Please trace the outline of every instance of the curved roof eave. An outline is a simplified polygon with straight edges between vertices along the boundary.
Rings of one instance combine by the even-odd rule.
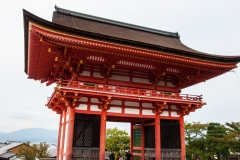
[[[240,56],[227,56],[215,55],[199,52],[190,52],[167,47],[150,44],[131,40],[114,37],[98,34],[68,27],[48,21],[41,18],[23,9],[24,27],[25,55],[25,72],[27,73],[28,47],[28,42],[27,44],[28,38],[28,32],[29,28],[28,27],[29,21],[31,21],[50,28],[64,32],[68,32],[72,34],[79,34],[96,38],[99,38],[107,40],[113,40],[117,42],[123,42],[128,43],[134,45],[139,45],[143,47],[148,47],[154,49],[165,51],[173,52],[177,55],[181,56],[185,56],[199,58],[204,60],[208,60],[217,62],[230,63],[236,63],[240,62]]]

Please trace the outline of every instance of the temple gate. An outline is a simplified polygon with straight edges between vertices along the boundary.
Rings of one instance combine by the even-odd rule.
[[[185,160],[184,116],[206,104],[202,101],[202,95],[181,94],[181,89],[206,81],[233,69],[240,60],[240,56],[220,56],[199,52],[188,47],[181,43],[178,33],[167,32],[92,16],[56,7],[52,22],[44,20],[24,10],[25,52],[25,71],[29,79],[37,80],[48,85],[55,83],[56,86],[46,106],[60,115],[57,160],[103,160],[105,155],[106,127],[106,121],[123,122],[131,122],[131,142],[130,149],[134,159],[163,160]]]

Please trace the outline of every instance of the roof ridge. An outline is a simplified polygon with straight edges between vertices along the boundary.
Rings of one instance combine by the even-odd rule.
[[[82,13],[72,11],[68,10],[58,7],[55,4],[55,10],[59,13],[65,14],[73,16],[82,18],[96,21],[106,23],[123,27],[139,30],[148,32],[162,35],[166,36],[179,38],[181,36],[177,33],[179,32],[171,32],[159,30],[146,27],[136,25],[123,22],[112,20],[95,16],[90,15]]]

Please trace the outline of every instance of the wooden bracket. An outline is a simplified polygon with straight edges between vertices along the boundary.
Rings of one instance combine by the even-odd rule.
[[[155,102],[156,106],[156,110],[153,110],[153,113],[157,115],[161,114],[163,111],[164,106],[166,106],[167,102],[163,101],[164,102]]]
[[[159,78],[165,76],[166,73],[164,69],[158,69],[160,70],[156,70],[152,71],[152,72],[154,76],[154,80],[153,81],[154,83],[158,83],[159,82]]]
[[[103,103],[102,107],[101,105],[100,108],[101,110],[105,110],[105,111],[110,109],[109,104],[111,100],[112,97],[110,96],[106,96],[108,97],[100,97],[100,98]]]
[[[105,76],[109,76],[109,75],[112,69],[114,69],[116,67],[115,64],[115,60],[109,59],[105,64],[104,62],[103,66],[106,70],[105,74],[107,75]]]

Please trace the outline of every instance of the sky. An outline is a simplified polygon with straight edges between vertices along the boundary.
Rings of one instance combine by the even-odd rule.
[[[119,1],[107,0],[80,0],[76,1],[44,0],[40,1],[24,0],[19,1],[13,0],[0,0],[0,56],[0,132],[10,132],[26,128],[38,128],[38,127],[57,130],[59,123],[59,116],[46,107],[47,99],[52,94],[54,85],[48,86],[37,81],[29,79],[24,71],[24,52],[23,9],[51,22],[51,20],[55,5],[62,8],[87,14],[138,25],[171,32],[179,32],[181,41],[187,46],[196,50],[211,54],[220,55],[240,55],[240,0],[234,0],[229,1],[223,0],[205,0],[197,1],[183,0],[179,1],[175,0],[123,0]],[[208,104],[185,117],[185,121],[206,123],[211,122],[218,122],[223,124],[226,122],[240,122],[240,69],[238,68],[233,71],[183,90],[183,94],[203,95],[203,100]],[[108,127],[117,127],[121,129],[129,130],[129,124],[124,124],[108,123]]]

